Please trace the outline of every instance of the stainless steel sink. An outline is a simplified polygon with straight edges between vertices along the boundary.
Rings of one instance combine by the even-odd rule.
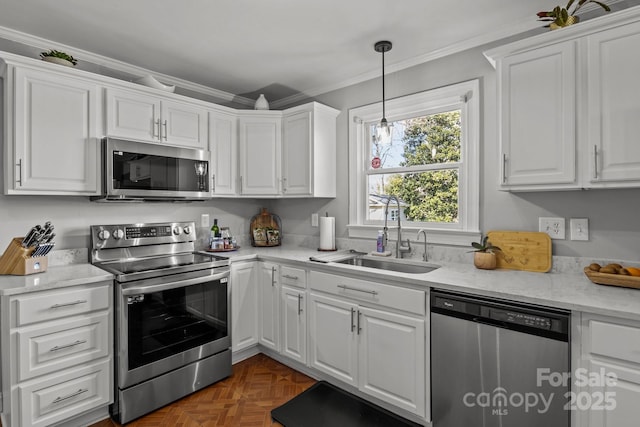
[[[421,274],[430,272],[440,267],[439,265],[432,264],[421,262],[415,262],[406,260],[394,259],[381,259],[370,256],[356,256],[335,262],[344,264],[393,271],[412,274]]]

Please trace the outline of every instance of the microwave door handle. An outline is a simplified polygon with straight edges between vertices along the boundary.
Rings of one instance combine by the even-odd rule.
[[[229,277],[229,271],[223,273],[215,274],[208,276],[172,282],[149,285],[125,287],[122,288],[122,295],[133,295],[146,294],[195,285],[218,280]]]

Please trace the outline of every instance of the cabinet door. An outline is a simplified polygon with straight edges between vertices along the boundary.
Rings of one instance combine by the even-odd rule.
[[[359,340],[359,388],[364,392],[399,407],[421,416],[425,415],[426,400],[425,395],[426,386],[425,377],[426,362],[425,357],[425,318],[415,318],[359,306],[357,324]]]
[[[623,367],[613,363],[602,362],[595,360],[590,360],[588,364],[588,372],[599,379],[593,381],[601,384],[588,387],[586,393],[577,393],[575,404],[578,410],[587,410],[588,427],[636,427],[640,418],[640,378],[640,367],[635,368]],[[603,371],[608,378],[616,377],[608,383],[600,380]]]
[[[312,177],[311,169],[313,164],[312,153],[313,136],[312,131],[312,117],[311,112],[301,112],[289,116],[285,116],[283,122],[283,140],[282,151],[283,155],[282,174],[283,195],[311,195]]]
[[[575,42],[571,41],[508,56],[498,66],[500,117],[501,163],[503,170],[501,176],[501,187],[507,189],[530,186],[545,186],[549,188],[569,188],[577,186],[576,171],[576,137],[575,133],[576,119],[576,53]]]
[[[156,142],[160,141],[160,136],[162,131],[160,117],[161,119],[161,108],[159,98],[135,91],[128,91],[108,88],[106,91],[107,105],[106,119],[107,127],[107,135],[111,137],[130,138]]]
[[[287,356],[304,364],[306,363],[306,336],[307,332],[306,323],[306,300],[304,291],[286,286],[282,286],[282,308],[281,313],[282,319],[282,328],[281,341],[282,353]]]
[[[8,194],[73,194],[90,195],[100,193],[100,174],[98,127],[98,119],[100,112],[99,89],[95,84],[78,79],[60,76],[52,73],[16,68],[15,73],[15,103],[8,117],[13,113],[14,140],[5,142],[12,145],[13,155],[5,159],[8,174],[5,188]]]
[[[279,348],[279,287],[277,279],[278,273],[278,266],[270,263],[259,262],[259,302],[260,306],[259,311],[259,343],[278,352]]]
[[[278,195],[280,191],[280,158],[281,136],[281,117],[258,117],[254,118],[242,117],[240,121],[240,169],[241,191],[242,195]]]
[[[347,302],[313,293],[310,293],[308,306],[309,312],[309,365],[342,381],[355,387],[358,386],[357,374],[358,362],[358,352],[356,334],[356,318],[357,306]]]
[[[254,262],[233,264],[231,266],[232,336],[232,352],[239,351],[257,344],[258,342],[258,290],[256,278],[256,266]]]
[[[169,144],[190,147],[200,149],[207,149],[207,111],[199,105],[170,100],[162,100],[161,105],[161,140]]]
[[[586,126],[588,126],[588,168],[592,187],[623,186],[640,186],[640,144],[638,140],[640,133],[640,99],[638,95],[638,77],[640,73],[640,58],[637,47],[640,43],[640,23],[636,23],[593,34],[587,38],[588,54],[588,113]],[[620,185],[612,185],[613,181]]]
[[[236,195],[237,167],[237,119],[236,115],[217,112],[209,112],[209,150],[211,153],[211,159],[212,195]]]

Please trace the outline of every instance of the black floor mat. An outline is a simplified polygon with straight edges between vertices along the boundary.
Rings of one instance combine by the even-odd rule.
[[[324,381],[320,381],[299,395],[277,408],[271,411],[272,419],[286,427],[420,427],[420,425],[404,419],[386,410],[338,388]]]

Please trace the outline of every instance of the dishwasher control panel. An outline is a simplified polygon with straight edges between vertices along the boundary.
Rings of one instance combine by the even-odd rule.
[[[552,327],[552,322],[550,318],[513,311],[500,309],[488,308],[484,308],[489,312],[486,313],[487,317],[495,320],[517,324],[546,330],[550,330]]]

